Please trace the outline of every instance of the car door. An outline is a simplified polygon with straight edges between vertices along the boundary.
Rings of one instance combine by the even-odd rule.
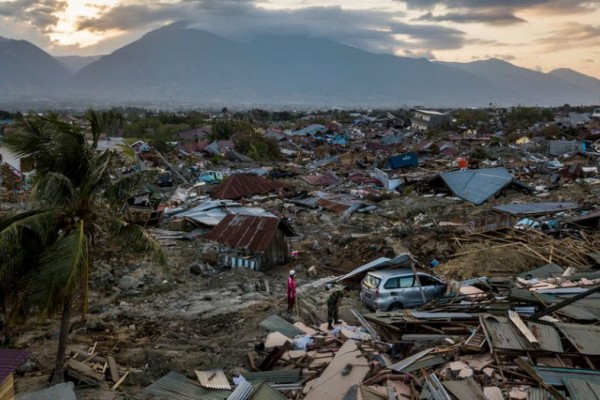
[[[399,278],[399,283],[401,295],[402,300],[401,301],[406,308],[411,308],[417,306],[422,303],[420,292],[419,288],[414,279],[414,275],[407,275]]]
[[[419,279],[424,292],[426,300],[429,301],[435,298],[439,297],[439,288],[441,284],[438,280],[430,276],[426,275],[419,275]]]

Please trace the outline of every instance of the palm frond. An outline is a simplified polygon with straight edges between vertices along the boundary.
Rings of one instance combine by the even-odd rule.
[[[126,199],[137,191],[141,189],[144,185],[153,180],[157,173],[154,169],[132,173],[124,176],[112,183],[107,187],[102,196],[105,200],[114,205],[121,206]]]
[[[114,240],[123,247],[136,251],[142,252],[149,256],[153,260],[159,263],[165,267],[167,262],[166,256],[162,248],[155,238],[150,235],[146,230],[139,226],[134,224],[131,224],[121,220],[116,219],[111,222],[110,229]]]
[[[128,159],[132,161],[136,161],[137,157],[135,152],[131,146],[125,143],[119,143],[121,144],[117,144],[117,147],[121,153],[122,154]]]
[[[61,173],[53,172],[49,172],[39,178],[32,188],[31,197],[40,205],[45,208],[53,208],[70,207],[77,198],[77,190],[70,179]]]
[[[14,279],[17,269],[24,267],[22,266],[31,267],[33,261],[42,250],[46,246],[53,242],[56,236],[56,226],[60,213],[55,210],[35,210],[13,215],[2,220],[0,232],[0,285],[4,284]]]
[[[72,295],[80,288],[84,287],[84,304],[87,304],[87,294],[89,267],[89,257],[88,239],[85,233],[84,221],[80,221],[78,228],[71,231],[65,236],[61,237],[53,244],[45,250],[40,259],[40,267],[35,276],[30,280],[28,289],[35,304],[46,313],[51,313],[60,309],[64,297]]]

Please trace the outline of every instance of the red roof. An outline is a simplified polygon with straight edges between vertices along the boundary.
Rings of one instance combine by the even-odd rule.
[[[339,178],[331,172],[320,175],[312,175],[302,176],[301,178],[308,183],[312,185],[319,186],[328,186],[339,182]]]
[[[29,351],[16,350],[12,349],[0,349],[0,385],[4,382],[8,376],[12,374],[22,363],[28,359],[30,355]]]
[[[244,215],[228,214],[222,221],[203,237],[206,239],[230,247],[238,249],[248,249],[257,252],[263,252],[267,250],[273,239],[277,230],[280,229],[288,236],[293,236],[294,233],[291,227],[281,219],[274,217],[264,217]]]
[[[231,199],[233,200],[251,196],[265,194],[276,191],[283,187],[277,183],[258,176],[253,174],[234,174],[227,178],[218,186],[214,190],[211,194],[211,197],[218,199]]]

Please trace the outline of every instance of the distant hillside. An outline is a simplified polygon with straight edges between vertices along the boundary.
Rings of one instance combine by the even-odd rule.
[[[59,62],[28,42],[0,39],[0,74],[8,79],[1,80],[2,99],[37,100],[41,97],[62,99],[80,105],[87,102],[107,104],[131,103],[136,104],[160,103],[166,106],[179,104],[214,105],[235,104],[239,106],[274,105],[293,106],[411,106],[442,107],[498,105],[536,105],[540,106],[594,104],[598,102],[600,80],[569,70],[557,70],[547,74],[515,66],[507,62],[495,59],[464,63],[431,62],[427,60],[371,53],[325,39],[304,35],[265,35],[237,42],[200,30],[171,25],[151,32],[134,42],[96,60],[88,57],[61,57]],[[72,70],[82,69],[72,76],[62,62]]]
[[[595,104],[600,104],[600,80],[595,78],[578,72],[571,69],[565,68],[561,68],[549,72],[548,74],[556,77],[571,84],[576,86],[582,90],[586,91],[590,91],[596,95],[596,96],[593,102]]]
[[[505,89],[509,94],[509,98],[499,101],[493,99],[497,98],[493,94],[489,96],[491,102],[505,104],[550,105],[559,105],[567,103],[576,104],[591,104],[597,98],[589,88],[579,86],[557,74],[547,74],[516,66],[505,61],[497,59],[491,59],[465,63],[441,63],[463,70]],[[593,80],[600,84],[600,80],[588,77]]]
[[[83,68],[88,65],[102,57],[100,54],[95,56],[56,56],[55,58],[65,66],[70,72],[75,73]]]
[[[51,97],[60,96],[70,77],[68,70],[59,62],[41,49],[26,41],[0,38],[0,91],[2,100],[31,100],[43,97]]]

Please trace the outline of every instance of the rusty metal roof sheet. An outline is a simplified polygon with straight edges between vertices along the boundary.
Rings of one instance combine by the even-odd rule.
[[[253,174],[234,174],[226,179],[211,192],[211,197],[218,199],[238,199],[255,195],[261,195],[277,191],[282,188],[282,185]]]
[[[328,173],[320,175],[306,175],[301,177],[303,180],[312,185],[319,186],[328,186],[339,182],[339,178],[334,174],[332,172],[328,172]]]
[[[526,322],[530,330],[539,342],[542,349],[550,351],[559,353],[563,352],[563,348],[560,337],[558,333],[555,328],[547,324],[538,323],[534,322]]]
[[[532,350],[534,349],[507,318],[496,316],[482,316],[481,319],[485,334],[491,346],[496,349],[513,350]]]
[[[231,394],[231,390],[216,390],[203,388],[199,384],[176,372],[172,371],[167,374],[137,394],[133,399],[142,400],[220,400],[226,399]]]
[[[278,229],[282,230],[286,236],[293,236],[294,233],[289,224],[278,218],[274,217],[265,217],[231,214],[226,216],[209,232],[203,238],[234,248],[241,249],[248,249],[257,252],[263,252],[267,250]]]
[[[563,323],[556,323],[556,326],[561,332],[573,345],[580,353],[587,355],[600,355],[600,341],[598,340],[600,337],[600,326]]]
[[[195,371],[197,377],[202,387],[213,389],[232,390],[229,382],[222,369],[214,369],[216,370],[199,371]]]
[[[565,379],[564,382],[572,400],[600,400],[600,384],[580,379]]]
[[[29,351],[25,351],[12,349],[0,349],[0,384],[4,382],[6,378],[14,372],[23,362],[27,360],[31,353]]]
[[[298,335],[304,335],[304,331],[301,330],[289,322],[282,318],[277,314],[273,314],[268,317],[259,323],[259,326],[271,332],[278,332],[290,338],[293,338]]]

